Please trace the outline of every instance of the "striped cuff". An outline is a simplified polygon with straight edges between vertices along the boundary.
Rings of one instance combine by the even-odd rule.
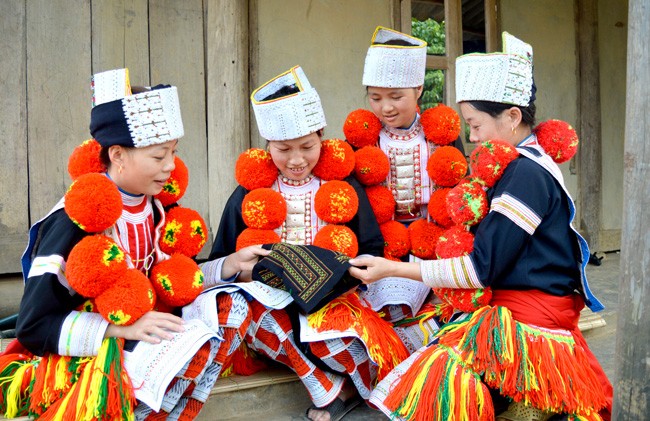
[[[206,289],[220,284],[224,281],[221,278],[221,273],[222,267],[226,257],[222,257],[211,261],[208,261],[199,265],[203,273],[204,277],[204,284],[203,288]]]
[[[479,280],[473,263],[469,255],[460,257],[436,260],[424,260],[420,262],[420,267],[423,283],[431,288],[453,288],[470,289],[483,288],[484,286]]]
[[[43,256],[36,256],[33,260],[27,277],[29,278],[41,276],[45,274],[51,274],[55,275],[60,283],[70,291],[72,290],[64,274],[66,262],[62,256],[54,254],[55,255]]]
[[[541,222],[541,218],[530,208],[523,202],[508,194],[505,193],[500,196],[492,200],[490,211],[494,211],[502,214],[530,235],[532,235]]]
[[[59,338],[58,354],[66,356],[96,356],[103,341],[105,332],[108,327],[108,322],[98,313],[72,311],[66,318],[62,326]]]

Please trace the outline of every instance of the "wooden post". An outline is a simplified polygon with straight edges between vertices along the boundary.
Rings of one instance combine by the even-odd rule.
[[[650,222],[650,180],[650,149],[647,142],[650,135],[650,118],[648,111],[650,104],[650,55],[648,49],[650,10],[647,0],[630,0],[628,12],[626,119],[624,157],[624,209],[622,230],[621,279],[619,287],[619,309],[617,329],[616,354],[617,358],[613,415],[614,420],[634,420],[647,419],[650,409],[650,390],[647,385],[650,374],[650,304],[647,300],[650,289],[650,238],[647,233]]]
[[[210,188],[209,197],[210,214],[208,223],[211,229],[216,232],[226,201],[237,184],[234,178],[234,168],[237,157],[250,146],[249,113],[249,48],[248,1],[211,0],[206,2],[207,11],[206,36],[206,72],[208,105],[207,109],[208,127],[208,176]]]
[[[600,250],[599,242],[601,200],[602,154],[600,92],[598,36],[598,0],[577,0],[578,33],[579,89],[579,133],[580,138],[578,182],[579,186],[579,227],[589,244],[592,252]]]

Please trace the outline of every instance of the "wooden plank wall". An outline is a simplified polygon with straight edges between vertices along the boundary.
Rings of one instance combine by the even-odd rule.
[[[0,8],[0,87],[3,93],[0,97],[0,138],[3,152],[0,156],[0,177],[12,183],[0,183],[0,274],[20,272],[19,257],[26,246],[28,227],[46,214],[65,192],[70,183],[67,171],[67,159],[72,150],[90,135],[88,130],[91,102],[90,78],[93,73],[128,66],[133,85],[173,84],[178,87],[185,132],[179,146],[179,154],[190,170],[190,186],[180,204],[200,211],[210,228],[210,242],[199,257],[206,257],[226,199],[235,186],[233,171],[235,157],[250,145],[248,107],[248,1],[225,0],[1,0]],[[208,159],[215,164],[209,168]]]
[[[25,10],[24,0],[8,0],[0,2],[0,56],[0,85],[3,89],[0,95],[0,143],[2,152],[0,156],[0,237],[0,267],[8,271],[19,271],[19,261],[16,257],[24,250],[27,227],[29,221],[27,188],[27,152],[26,95]]]

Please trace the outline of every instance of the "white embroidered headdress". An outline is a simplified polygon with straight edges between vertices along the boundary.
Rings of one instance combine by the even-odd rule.
[[[521,106],[529,106],[533,92],[533,52],[531,46],[508,33],[503,31],[503,53],[474,53],[461,56],[456,59],[456,101],[488,101]]]
[[[318,93],[311,85],[300,66],[296,66],[277,76],[253,91],[250,98],[260,134],[265,140],[276,141],[295,139],[317,131],[326,126],[325,116]]]
[[[128,69],[117,69],[95,74],[92,79],[93,101],[90,128],[91,134],[102,146],[121,145],[139,148],[162,143],[183,137],[184,131],[176,86],[160,85],[150,88],[137,88],[144,91],[132,95]]]
[[[368,86],[394,88],[411,88],[423,85],[426,67],[427,45],[425,41],[391,29],[379,26],[374,33],[366,56],[362,84]],[[409,45],[394,45],[389,41],[400,41]]]

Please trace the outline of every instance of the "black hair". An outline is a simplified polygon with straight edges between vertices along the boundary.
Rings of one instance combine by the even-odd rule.
[[[99,154],[100,161],[104,167],[104,168],[108,169],[109,168],[111,163],[108,151],[109,151],[109,146],[102,146],[100,152],[100,156]]]
[[[372,46],[373,45],[386,45],[405,46],[417,46],[417,44],[412,43],[408,41],[401,39],[392,39],[384,42],[373,42]]]
[[[533,101],[528,106],[524,107],[516,105],[487,101],[466,101],[473,107],[479,111],[484,112],[495,118],[502,114],[506,110],[515,107],[519,108],[522,114],[522,122],[527,125],[532,129],[535,125],[535,119],[536,107]]]
[[[300,92],[300,91],[296,84],[292,84],[294,85],[284,86],[275,92],[262,99],[262,101],[265,101],[279,98]]]

